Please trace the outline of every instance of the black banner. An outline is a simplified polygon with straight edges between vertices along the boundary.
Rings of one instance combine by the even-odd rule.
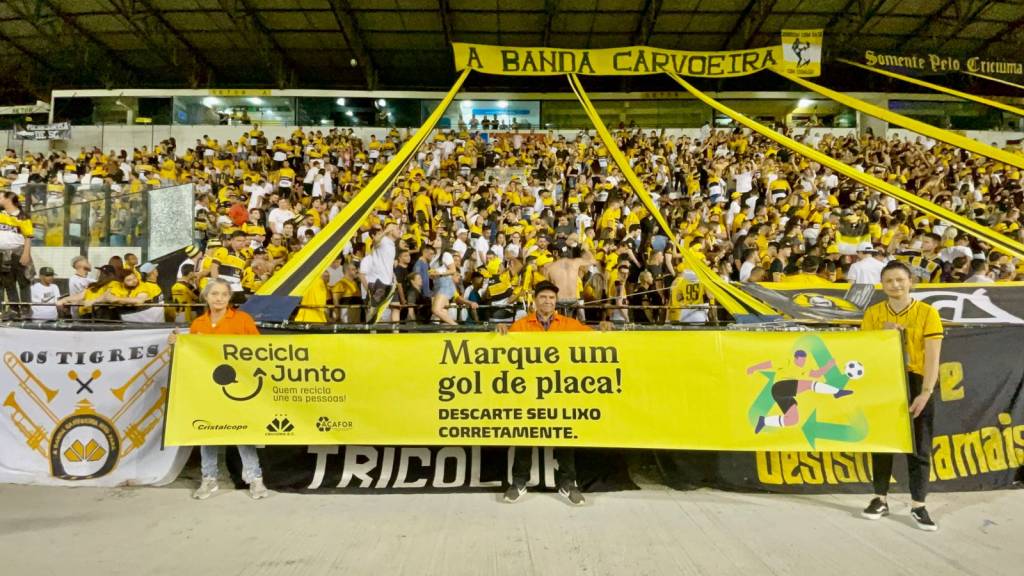
[[[1008,487],[1024,479],[1024,366],[1019,343],[1024,342],[1024,328],[961,328],[949,330],[943,343],[940,382],[935,393],[936,410],[933,443],[931,490],[937,492],[989,490]],[[741,453],[665,452],[656,454],[667,485],[679,488],[706,485],[726,489],[767,491],[789,493],[871,493],[870,454],[782,452]],[[906,459],[897,454],[894,472],[897,490],[906,490]]]
[[[67,140],[71,138],[71,126],[69,122],[62,122],[53,124],[29,124],[26,126],[16,126],[14,130],[14,140],[20,140],[40,141],[47,140]]]
[[[967,324],[1024,325],[1024,283],[993,283],[989,284],[922,284],[914,288],[914,297],[935,307],[945,321]],[[780,283],[765,285],[746,283],[741,285],[743,290],[795,320],[815,321],[860,320],[866,307],[885,299],[884,293],[867,284],[853,285],[837,284],[835,288],[830,287],[794,285],[791,289]]]
[[[503,491],[511,472],[511,452],[509,448],[449,446],[445,447],[323,446],[271,446],[259,451],[265,482],[268,488],[280,491],[354,492],[444,492]],[[590,492],[632,490],[639,489],[631,480],[625,451],[597,449],[576,450],[577,481],[582,490]],[[536,448],[529,486],[549,490],[555,488],[555,463],[551,448]],[[228,449],[228,466],[236,485],[241,486],[241,466],[236,451]]]

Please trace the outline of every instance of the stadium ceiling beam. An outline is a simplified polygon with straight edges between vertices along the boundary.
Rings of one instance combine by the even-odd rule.
[[[218,0],[219,5],[227,13],[235,28],[245,39],[249,46],[255,50],[259,56],[264,57],[268,69],[274,77],[274,82],[279,88],[283,88],[295,85],[296,65],[277,42],[273,35],[246,0]]]
[[[21,68],[16,60],[8,59],[7,64],[12,64],[15,70],[5,75],[23,87],[38,100],[51,101],[51,94],[45,86],[49,86],[52,82],[51,65],[36,54],[28,50],[0,31],[0,42],[10,46],[23,55],[31,62],[27,69]],[[41,77],[44,81],[42,86],[38,84],[32,79]]]
[[[898,53],[904,49],[910,42],[916,39],[936,21],[940,18],[945,11],[951,6],[956,6],[959,11],[959,6],[956,0],[947,0],[945,3],[927,17],[922,19],[921,23],[917,26],[909,33],[903,37],[903,39],[897,47],[893,49],[894,53]]]
[[[959,23],[956,28],[937,48],[944,48],[947,43],[959,37],[960,33],[968,26],[975,21],[977,17],[990,3],[986,0],[974,0],[970,8],[966,13],[960,11],[959,18]]]
[[[453,41],[453,32],[450,15],[449,0],[438,0],[438,11],[446,43],[449,47]]]
[[[78,62],[60,67],[69,75],[81,78],[75,82],[83,83],[99,79],[101,84],[107,88],[138,85],[139,70],[125,61],[108,46],[97,39],[93,34],[82,28],[69,16],[60,12],[50,0],[9,0],[5,3],[21,20],[31,26],[39,35],[56,48],[65,48]],[[56,24],[58,21],[75,32],[69,34]],[[99,57],[93,57],[96,51],[100,52]],[[50,13],[44,13],[43,6],[48,9]]]
[[[646,0],[644,11],[637,28],[632,37],[634,45],[647,45],[654,28],[663,3],[662,0]]]
[[[211,83],[214,71],[212,64],[176,29],[169,23],[161,12],[153,6],[150,0],[108,0],[120,13],[122,17],[141,37],[150,49],[160,55],[162,59],[173,67],[178,67],[181,61],[179,48],[183,48],[189,60],[188,76],[190,87],[194,88]],[[137,3],[146,9],[145,13],[139,12],[136,8]]]
[[[359,65],[362,67],[368,90],[375,90],[378,82],[378,70],[366,46],[350,5],[347,0],[329,0],[334,17]],[[447,18],[447,2],[442,0],[441,5],[442,12],[441,16],[445,31],[446,38],[450,38],[451,30]]]
[[[41,0],[52,12],[55,16],[62,20],[64,23],[101,50],[114,63],[137,75],[139,70],[118,55],[114,49],[102,41],[92,32],[81,26],[73,15],[63,12],[57,4],[52,0]]]
[[[557,0],[545,0],[545,5],[544,9],[545,15],[545,25],[542,40],[542,46],[549,46],[554,19],[559,11],[559,8]]]
[[[742,42],[742,48],[749,48],[764,22],[770,16],[777,0],[750,0],[742,12],[738,13],[738,18],[736,23],[721,45],[721,50],[726,50],[731,47],[736,47],[736,39],[741,38],[739,34],[743,29]],[[747,17],[753,14],[753,18]]]
[[[1024,29],[1024,17],[1008,23],[994,35],[987,39],[974,50],[974,55],[978,56],[985,52],[995,43],[1008,40],[1014,34]]]

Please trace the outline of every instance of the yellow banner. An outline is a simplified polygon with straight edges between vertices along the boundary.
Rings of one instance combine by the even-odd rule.
[[[576,75],[568,75],[570,85],[595,128],[599,136],[611,154],[614,161],[646,208],[653,216],[661,229],[665,232],[683,257],[686,264],[697,276],[699,281],[713,298],[735,316],[752,314],[769,316],[778,315],[776,311],[721,279],[719,275],[701,259],[693,255],[691,251],[680,242],[627,160],[597,112]]]
[[[781,69],[785,73],[800,76],[819,76],[821,72],[821,65],[823,34],[823,29],[803,30],[789,30],[783,29],[781,33],[782,41],[783,61]]]
[[[800,333],[692,331],[664,333],[573,333],[298,335],[278,336],[182,336],[175,347],[166,428],[167,445],[320,444],[558,446],[730,450],[823,450],[907,452],[912,447],[901,343],[896,331]]]
[[[210,89],[209,91],[210,95],[217,96],[231,97],[248,96],[271,96],[271,89]]]
[[[904,128],[982,156],[1020,168],[1024,168],[1024,157],[949,131],[938,128],[917,120],[890,111],[886,109],[833,90],[797,76],[777,71],[783,77],[806,88],[846,106]]]
[[[1012,61],[986,60],[979,57],[971,57],[964,59],[958,57],[941,55],[932,53],[922,54],[889,54],[879,53],[872,50],[866,50],[864,54],[864,61],[869,66],[891,66],[932,73],[955,72],[997,74],[1009,74],[1020,75],[1024,74],[1024,64]]]
[[[1009,112],[1016,115],[1024,116],[1024,110],[1005,103],[974,95],[894,72],[861,64],[841,58],[836,60],[841,62],[886,76],[897,79],[933,90]]]
[[[644,75],[670,72],[688,76],[705,77],[733,77],[747,75],[779,65],[782,60],[782,46],[777,46],[733,51],[705,52],[673,50],[643,46],[597,49],[567,49],[544,47],[511,47],[461,43],[453,43],[456,70],[470,69],[490,74],[532,76],[575,74],[586,75]]]
[[[1000,252],[1013,257],[1024,258],[1024,244],[1009,237],[961,216],[951,211],[866,173],[855,169],[815,149],[796,141],[757,122],[706,95],[677,75],[668,75],[699,100],[746,127],[808,159],[817,162],[841,175],[845,176],[932,216],[949,222],[955,227],[971,236],[987,243]]]

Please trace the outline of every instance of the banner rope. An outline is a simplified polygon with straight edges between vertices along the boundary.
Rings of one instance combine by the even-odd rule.
[[[949,222],[958,229],[971,236],[988,243],[995,249],[1005,254],[1019,258],[1024,258],[1024,244],[1016,241],[987,227],[980,225],[953,212],[868,174],[857,170],[821,152],[781,134],[720,103],[697,89],[677,75],[669,73],[669,76],[696,98],[739,123],[785,147],[807,158],[815,161],[870,188],[892,197],[929,215]]]
[[[968,151],[1000,162],[1024,169],[1024,157],[977,141],[947,130],[941,129],[908,117],[896,113],[845,94],[830,89],[821,85],[776,69],[775,73],[816,93],[846,106],[880,119]]]
[[[878,68],[865,65],[845,59],[839,58],[837,61],[876,73],[917,85],[960,98],[968,100],[991,107],[997,108],[1014,114],[1020,116],[1024,116],[1024,110],[1004,103],[960,91],[922,80]]]
[[[687,266],[695,272],[701,285],[727,310],[734,315],[749,315],[749,314],[774,316],[779,315],[773,308],[754,298],[725,281],[701,259],[693,255],[691,251],[682,244],[662,215],[660,211],[608,131],[575,74],[568,74],[569,83],[610,154],[630,185],[660,226],[682,255]]]
[[[372,211],[373,207],[402,173],[417,150],[430,134],[460,89],[471,71],[467,69],[462,72],[445,97],[415,133],[399,150],[395,156],[345,207],[332,221],[265,283],[242,308],[261,321],[279,321],[286,320],[314,279],[319,277],[342,250]],[[266,298],[275,298],[274,304],[267,302]]]

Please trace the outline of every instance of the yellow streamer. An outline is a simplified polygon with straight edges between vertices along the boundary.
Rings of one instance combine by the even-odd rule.
[[[958,229],[991,245],[995,249],[1013,257],[1024,258],[1024,245],[990,229],[980,225],[933,203],[853,168],[823,153],[774,131],[709,97],[675,74],[668,75],[699,100],[754,131],[793,151],[819,163],[870,188],[874,189],[937,218],[950,222]]]
[[[890,111],[825,87],[818,84],[776,69],[774,73],[832,100],[836,101],[846,106],[894,124],[979,155],[1007,164],[1024,169],[1024,157],[927,124]]]
[[[568,75],[572,87],[602,141],[608,149],[613,159],[645,206],[682,255],[688,267],[695,272],[701,284],[733,315],[741,314],[778,315],[775,310],[726,282],[702,260],[694,256],[688,248],[682,245],[664,218],[641,182],[616,144],[585,92],[576,75]]]
[[[337,217],[333,220],[261,287],[257,292],[256,296],[285,295],[301,298],[313,279],[319,277],[354,234],[372,210],[373,205],[383,195],[434,128],[459,90],[471,70],[466,69],[459,77],[446,96],[415,134],[401,148],[396,155],[345,207]]]
[[[886,70],[865,65],[841,58],[838,61],[867,70],[937,91],[999,109],[1024,117],[1024,110],[1004,103],[977,96],[915,78],[907,76]]]
[[[982,74],[971,72],[964,72],[966,74],[980,78],[999,83],[1020,89],[1024,91],[1024,85],[1017,84],[1006,80],[995,77],[989,76]]]

